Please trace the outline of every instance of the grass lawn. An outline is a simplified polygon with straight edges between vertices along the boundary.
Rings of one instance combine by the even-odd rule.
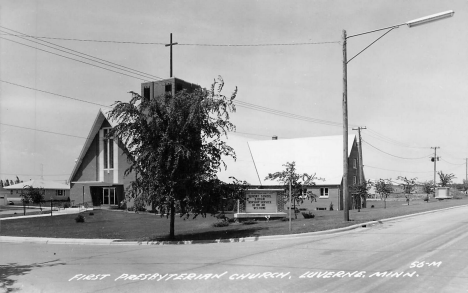
[[[119,211],[101,210],[95,210],[91,216],[89,211],[81,214],[85,217],[85,223],[76,223],[74,219],[77,215],[68,215],[1,221],[0,236],[18,236],[64,238],[86,238],[91,239],[100,238],[134,240],[168,240],[169,226],[169,219],[148,213],[137,214]],[[304,219],[301,214],[297,214],[298,219],[292,221],[292,234],[326,230],[344,227],[359,223],[449,207],[468,204],[468,198],[458,200],[432,201],[428,203],[418,200],[412,201],[409,206],[403,201],[387,201],[387,208],[383,209],[384,203],[380,201],[368,201],[368,208],[350,211],[350,222],[344,222],[343,211],[313,211],[315,219]],[[262,221],[249,225],[235,223],[229,226],[216,228],[211,226],[218,221],[215,217],[209,216],[205,218],[198,216],[195,220],[176,217],[175,227],[176,235],[176,240],[200,240],[247,237],[288,234],[288,222],[277,220],[268,222]],[[375,208],[370,208],[372,204]]]

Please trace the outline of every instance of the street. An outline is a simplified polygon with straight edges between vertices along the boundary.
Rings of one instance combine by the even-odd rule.
[[[468,292],[467,250],[468,244],[468,207],[463,207],[396,220],[339,233],[299,237],[287,237],[251,242],[209,244],[153,246],[149,245],[70,245],[23,243],[2,243],[0,253],[2,264],[0,268],[2,288],[6,293],[9,287],[26,292],[277,292]]]

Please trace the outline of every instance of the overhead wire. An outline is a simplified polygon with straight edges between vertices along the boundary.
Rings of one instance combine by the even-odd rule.
[[[90,138],[79,136],[62,133],[50,131],[38,129],[26,127],[15,125],[4,123],[0,122],[0,126],[1,125],[18,128],[41,132],[52,134],[60,135],[65,136],[77,138],[85,139],[87,140],[92,138]]]
[[[95,67],[103,69],[109,71],[126,76],[136,79],[146,81],[144,82],[149,82],[150,80],[145,79],[120,72],[90,63],[84,61],[69,57],[59,54],[42,49],[32,46],[15,41],[6,38],[0,37],[0,39],[2,39],[15,43],[32,48],[41,51],[55,55],[68,59],[72,60],[89,65]]]
[[[53,95],[60,97],[69,99],[85,103],[87,103],[104,107],[109,108],[111,108],[111,106],[101,104],[84,100],[67,96],[50,92],[48,91],[38,89],[14,83],[3,80],[0,79],[0,82],[6,83],[12,85],[28,89]]]
[[[324,41],[322,42],[309,42],[275,43],[253,44],[218,44],[196,43],[178,43],[178,45],[183,46],[202,46],[225,47],[254,47],[277,46],[291,46],[314,45],[331,44],[335,43],[339,43],[342,41]],[[126,41],[100,40],[92,39],[66,38],[53,37],[41,36],[30,36],[28,35],[26,36],[31,38],[46,39],[61,40],[70,41],[89,42],[112,43],[128,44],[147,45],[166,45],[166,43],[158,42],[148,42]]]
[[[368,142],[362,139],[363,142],[375,149],[390,156],[402,159],[408,159],[406,160],[415,159],[422,159],[430,157],[431,154],[427,155],[423,157],[411,158],[402,157],[391,154],[380,149],[374,146]]]
[[[46,41],[40,40],[34,36],[30,36],[25,34],[5,27],[0,25],[1,28],[8,30],[19,33],[23,35],[13,35],[18,37],[43,46],[47,47],[79,57],[85,59],[112,67],[124,71],[138,75],[142,76],[146,76],[146,78],[154,78],[162,80],[163,78],[150,74],[137,70],[131,68],[109,61],[84,53],[62,46]],[[59,49],[37,42],[30,40],[26,39],[26,37],[34,38],[41,42],[49,44],[56,47],[64,49],[69,51],[74,52],[72,53]],[[9,36],[14,34],[7,33]],[[92,59],[100,60],[101,61],[96,61]],[[80,55],[74,54],[77,53]],[[2,30],[0,29],[0,33]]]
[[[331,121],[314,118],[291,113],[270,108],[237,100],[233,101],[237,106],[246,108],[250,109],[279,116],[295,119],[304,121],[309,122],[321,124],[333,126],[342,126],[342,123]],[[347,127],[352,127],[355,125],[350,125]]]

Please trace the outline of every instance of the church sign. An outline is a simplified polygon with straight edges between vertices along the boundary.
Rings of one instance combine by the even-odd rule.
[[[246,191],[246,197],[244,201],[238,201],[238,210],[234,217],[237,218],[264,218],[268,219],[273,218],[284,217],[287,215],[284,211],[284,202],[283,198],[284,192],[282,189],[250,189]]]

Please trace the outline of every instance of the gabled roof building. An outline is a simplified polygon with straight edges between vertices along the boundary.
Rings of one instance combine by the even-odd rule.
[[[240,180],[245,180],[255,188],[284,188],[276,182],[265,180],[269,173],[284,171],[286,162],[295,162],[297,173],[307,173],[311,175],[315,173],[318,178],[322,178],[325,180],[316,180],[316,185],[306,188],[317,196],[317,201],[304,203],[300,208],[315,209],[329,209],[331,203],[335,209],[343,209],[342,184],[343,165],[342,150],[343,137],[341,135],[333,136],[313,137],[249,141],[244,138],[231,134],[227,143],[235,149],[237,156],[237,161],[225,160],[228,166],[227,170],[220,171],[219,178],[227,182],[229,177],[233,176]],[[348,184],[352,185],[359,182],[359,169],[358,148],[355,135],[349,135],[348,140]],[[350,199],[350,209],[352,204]]]

